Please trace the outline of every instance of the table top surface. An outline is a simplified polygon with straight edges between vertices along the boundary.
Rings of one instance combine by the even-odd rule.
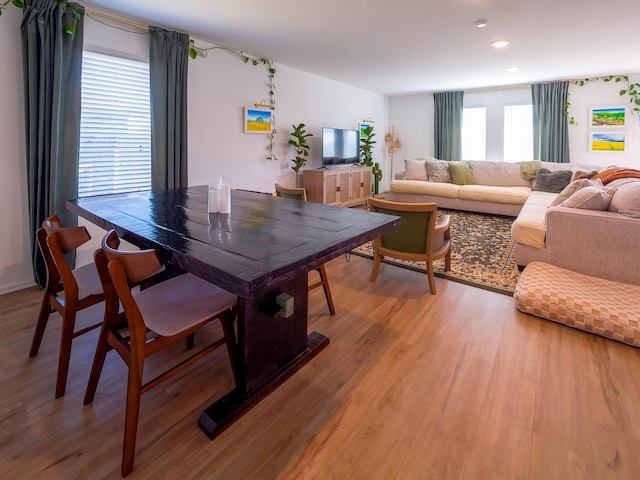
[[[215,283],[238,295],[247,297],[295,277],[396,227],[399,223],[399,217],[359,210],[275,197],[265,194],[232,190],[231,214],[207,214],[207,186],[196,186],[186,188],[89,197],[67,201],[67,208],[106,230],[114,228],[120,237],[142,248],[157,248],[163,260]]]

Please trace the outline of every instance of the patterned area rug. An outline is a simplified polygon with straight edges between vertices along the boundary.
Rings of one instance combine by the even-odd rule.
[[[451,216],[452,256],[451,271],[444,272],[444,259],[434,262],[435,275],[455,281],[509,295],[513,294],[519,274],[515,261],[515,245],[511,240],[510,231],[514,218],[510,217],[443,209],[438,209],[438,216],[447,214]],[[426,271],[425,262],[415,262],[385,258],[383,262],[418,271]],[[351,252],[369,258],[373,257],[371,243],[365,243]]]

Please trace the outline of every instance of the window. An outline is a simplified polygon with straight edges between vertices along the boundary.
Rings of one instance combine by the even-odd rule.
[[[462,134],[462,160],[486,160],[486,107],[470,107],[463,109]]]
[[[512,105],[504,107],[504,150],[503,157],[505,162],[511,162],[528,161],[533,160],[533,132],[532,105]]]
[[[149,77],[149,69],[147,63],[88,52],[84,52],[82,79],[78,188],[78,197],[145,190],[151,189],[151,131]]]

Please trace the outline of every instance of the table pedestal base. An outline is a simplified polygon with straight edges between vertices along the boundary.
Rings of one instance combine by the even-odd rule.
[[[307,363],[329,344],[329,338],[315,331],[307,337],[307,348],[299,355],[277,372],[262,385],[249,394],[245,394],[236,388],[231,391],[207,408],[200,416],[198,420],[198,427],[211,439],[216,437],[270,393]]]

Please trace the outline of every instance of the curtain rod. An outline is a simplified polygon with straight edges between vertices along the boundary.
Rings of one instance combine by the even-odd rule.
[[[126,20],[119,18],[106,14],[99,12],[85,9],[85,13],[87,14],[102,18],[113,21],[130,26],[136,28],[146,31],[149,30],[148,26],[143,25]]]

